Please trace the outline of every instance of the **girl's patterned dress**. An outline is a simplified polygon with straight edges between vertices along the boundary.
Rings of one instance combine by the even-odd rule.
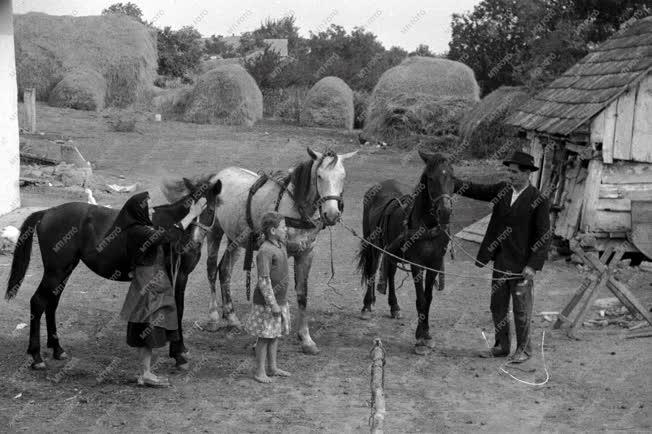
[[[254,292],[252,309],[245,321],[244,327],[248,334],[258,337],[271,339],[289,334],[291,322],[290,311],[286,298],[288,282],[288,265],[287,254],[284,246],[279,247],[266,240],[260,248],[256,261],[258,276],[258,280],[269,276],[277,303],[281,309],[281,315],[273,316],[272,308],[266,301],[258,284]]]

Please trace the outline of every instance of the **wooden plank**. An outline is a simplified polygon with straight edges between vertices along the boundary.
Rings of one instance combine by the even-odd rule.
[[[652,74],[648,74],[648,76],[639,84],[637,92],[636,105],[634,111],[634,121],[632,141],[631,160],[652,163],[652,146],[650,142],[652,135]]]
[[[632,208],[632,221],[639,222],[652,222],[652,201],[634,201],[634,205]]]
[[[629,184],[652,183],[652,164],[646,163],[638,163],[622,161],[618,161],[609,165],[605,165],[602,172],[601,182],[604,184]],[[652,142],[649,147],[652,149]]]
[[[645,306],[640,303],[640,302],[633,294],[625,284],[616,280],[613,276],[608,279],[607,283],[607,287],[619,298],[618,292],[627,299],[630,303],[636,310],[630,312],[635,315],[637,313],[641,315],[648,323],[652,325],[652,317]]]
[[[590,230],[596,232],[619,232],[631,230],[631,212],[619,212],[595,210],[592,214],[594,215],[591,226],[589,226]]]
[[[649,258],[652,258],[652,201],[632,201],[632,222],[631,241],[636,247],[638,249]]]
[[[610,247],[614,248],[618,248],[627,240],[624,236],[621,238],[596,238],[591,250],[595,251],[603,251]],[[635,247],[627,242],[623,248],[625,252],[638,252],[639,250]]]
[[[577,218],[581,209],[583,201],[584,181],[584,176],[579,174],[586,172],[577,161],[574,167],[567,169],[566,174],[566,178],[564,181],[564,194],[560,200],[562,209],[558,216],[554,227],[555,235],[568,239],[572,237],[577,227]]]
[[[599,160],[590,160],[588,167],[588,172],[583,193],[584,202],[585,202],[581,218],[580,227],[582,231],[589,232],[594,224],[594,212],[596,209],[599,196],[600,184],[604,164]]]
[[[591,159],[593,155],[594,151],[590,146],[574,144],[575,143],[565,142],[564,145],[565,149],[577,153],[580,157],[580,158],[584,160]]]
[[[631,160],[631,148],[634,117],[634,111],[636,96],[636,89],[631,89],[619,97],[615,129],[613,155],[613,159]]]
[[[652,200],[652,183],[646,183],[644,184],[601,184],[599,187],[599,198],[621,199],[625,198],[633,200]]]
[[[618,198],[610,199],[605,198],[603,199],[598,199],[596,207],[596,210],[615,211],[631,211],[631,199],[616,199]]]
[[[617,106],[619,98],[604,109],[604,121],[602,154],[603,156],[603,162],[610,165],[613,161],[614,136],[615,132]]]
[[[597,143],[603,144],[603,138],[605,118],[605,113],[603,109],[597,116],[595,116],[591,122],[590,131],[590,141],[594,148]]]
[[[630,291],[626,284],[618,281],[611,275],[606,282],[607,286],[620,300],[621,296],[627,299],[629,303],[625,304],[628,308],[633,307],[632,314],[640,313],[651,325],[652,323],[652,317],[647,310]],[[588,265],[590,265],[600,273],[602,273],[607,269],[606,265],[593,255],[587,254],[580,248],[572,243],[571,244],[571,249]],[[621,248],[628,249],[629,243],[625,242],[621,244]]]
[[[558,148],[556,140],[553,142],[548,142],[548,144],[543,150],[542,161],[540,167],[539,183],[541,191],[549,191],[549,184],[553,167],[554,161],[554,156],[555,152]]]
[[[24,108],[26,115],[26,124],[25,129],[32,133],[36,133],[36,88],[25,88],[23,96],[24,102]]]
[[[534,163],[536,167],[541,167],[541,164],[543,156],[543,150],[540,138],[535,134],[530,142],[530,153],[534,158]],[[540,188],[539,183],[540,171],[536,171],[531,173],[530,177],[530,181],[533,186]]]

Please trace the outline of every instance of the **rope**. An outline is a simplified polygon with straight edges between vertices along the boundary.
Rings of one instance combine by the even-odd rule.
[[[481,277],[457,274],[428,267],[412,262],[406,259],[393,254],[381,247],[359,236],[355,230],[347,225],[342,221],[340,219],[340,224],[352,233],[357,238],[384,253],[396,259],[401,262],[407,263],[413,266],[418,267],[424,270],[451,276],[476,280],[482,280],[493,279],[493,277]],[[505,277],[500,280],[522,280],[523,276],[520,274],[503,272],[503,274],[516,276],[514,277]]]
[[[506,370],[504,369],[504,365],[499,367],[499,370],[508,375],[513,379],[521,383],[531,386],[540,386],[544,385],[549,381],[550,377],[545,361],[544,346],[545,330],[542,331],[541,348],[541,352],[543,365],[546,376],[545,380],[541,382],[537,383],[525,381],[520,379],[516,377]],[[482,331],[482,335],[488,348],[488,349],[492,349],[485,335],[484,331]]]
[[[457,247],[466,255],[475,262],[475,258],[460,245],[462,244],[456,243],[455,243],[454,239],[450,235],[450,234],[445,231],[444,232],[450,241],[453,246]],[[509,275],[516,276],[514,275],[522,276],[521,274],[517,273],[513,273],[495,269],[495,268],[488,266],[489,271],[494,271],[502,273],[504,275]]]

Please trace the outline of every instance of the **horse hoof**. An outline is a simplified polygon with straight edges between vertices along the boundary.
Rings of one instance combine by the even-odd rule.
[[[431,350],[430,349],[427,345],[423,344],[416,344],[414,350],[416,354],[421,356],[425,356],[429,354]]]
[[[363,320],[370,320],[372,317],[372,312],[371,310],[367,310],[363,308],[361,312],[360,317]]]
[[[62,350],[59,352],[55,351],[54,353],[53,351],[53,358],[56,360],[66,360],[69,358],[66,352]]]
[[[34,370],[45,370],[46,368],[46,367],[45,363],[41,361],[42,362],[35,362],[31,364],[31,368]]]
[[[311,355],[316,355],[320,353],[320,351],[316,344],[302,344],[301,347],[304,354]]]
[[[396,319],[401,319],[402,317],[401,311],[399,310],[395,311],[391,311],[391,318]]]
[[[176,363],[175,366],[178,370],[184,371],[188,371],[190,367],[189,364],[189,362],[184,362],[186,363]]]

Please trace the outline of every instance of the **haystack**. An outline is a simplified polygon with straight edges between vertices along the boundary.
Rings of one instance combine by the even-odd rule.
[[[353,92],[347,84],[339,78],[330,76],[322,79],[315,84],[309,91],[300,113],[300,124],[306,126],[317,126],[343,128],[349,130],[353,129],[354,113]]]
[[[434,136],[456,134],[461,116],[465,112],[479,100],[479,88],[472,70],[464,64],[446,59],[414,56],[406,59],[401,64],[386,71],[379,80],[372,93],[366,115],[364,129],[365,135],[389,142],[393,142],[411,135],[430,135]]]
[[[262,94],[255,81],[241,65],[224,65],[207,72],[199,77],[189,99],[184,117],[185,121],[200,123],[211,123],[233,125],[245,125],[250,126],[263,117],[263,109]]]
[[[72,108],[82,110],[99,110],[103,108],[107,88],[105,79],[96,71],[80,69],[69,73],[58,83],[50,93],[49,98],[49,103],[51,106]]]
[[[509,140],[515,141],[515,147],[519,147],[512,128],[508,127],[504,122],[507,117],[516,111],[516,109],[528,99],[528,94],[525,87],[518,87],[502,86],[484,97],[480,102],[463,116],[460,123],[460,138],[473,156],[483,157],[502,147]]]
[[[146,26],[124,15],[88,16],[84,17],[62,16],[51,16],[40,12],[14,16],[17,81],[20,95],[27,86],[36,88],[38,100],[48,101],[54,87],[64,79],[65,93],[80,94],[96,93],[102,86],[106,87],[104,102],[106,106],[126,106],[136,101],[144,89],[153,83],[157,67],[157,48],[155,36]],[[72,73],[85,75],[80,88],[75,87],[75,81],[68,76]],[[61,101],[58,95],[53,101]],[[98,75],[105,81],[96,80]]]

